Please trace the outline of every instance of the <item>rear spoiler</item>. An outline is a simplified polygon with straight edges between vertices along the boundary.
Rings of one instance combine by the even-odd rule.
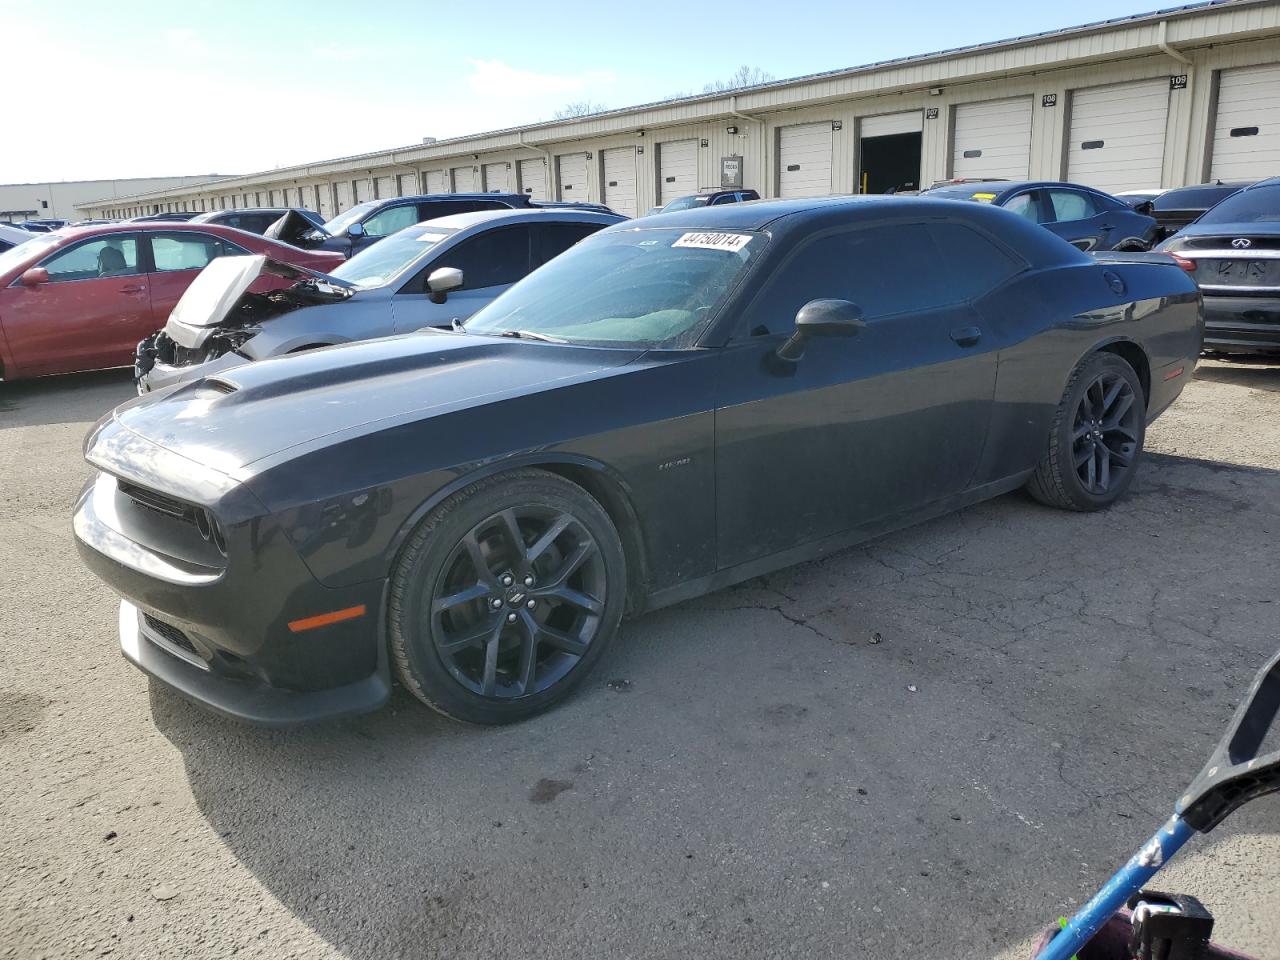
[[[1196,269],[1196,264],[1190,260],[1171,253],[1159,251],[1090,251],[1096,261],[1103,263],[1148,263],[1165,266],[1175,266],[1189,273],[1194,273]]]

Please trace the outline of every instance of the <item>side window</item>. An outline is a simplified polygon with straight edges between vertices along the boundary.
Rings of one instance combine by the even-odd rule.
[[[41,264],[48,271],[51,282],[59,282],[107,277],[139,275],[142,271],[139,266],[137,237],[116,235],[88,241],[53,255]]]
[[[737,196],[732,193],[728,193],[714,199],[711,205],[718,205],[736,202]]]
[[[434,200],[419,204],[421,220],[433,219],[460,213],[499,209],[510,209],[508,204],[492,201],[475,199],[477,200]]]
[[[1087,219],[1095,215],[1095,211],[1092,198],[1081,192],[1069,190],[1058,190],[1050,189],[1048,193],[1055,220],[1059,222],[1066,222]]]
[[[386,237],[406,227],[419,223],[417,207],[412,204],[404,204],[387,208],[372,215],[364,221],[363,226],[366,234],[371,237]]]
[[[201,269],[214,259],[221,256],[248,253],[243,248],[222,239],[199,233],[176,233],[172,234],[153,234],[150,238],[155,272],[168,272]]]
[[[929,224],[929,229],[939,250],[944,252],[943,267],[955,300],[972,300],[984,295],[1025,269],[1025,264],[979,232],[962,223],[943,221]]]
[[[546,223],[531,225],[532,246],[531,269],[535,269],[571,247],[582,239],[600,230],[605,225],[593,223]]]
[[[464,289],[471,290],[516,282],[528,273],[530,237],[528,225],[521,225],[490,230],[462,241],[459,245],[444,253],[429,266],[428,272],[445,267],[454,267],[462,270],[464,275]]]
[[[1033,222],[1039,222],[1039,214],[1038,205],[1035,200],[1034,192],[1025,192],[1016,195],[1004,204],[1002,208],[1019,215]]]
[[[844,299],[859,304],[867,321],[902,313],[919,311],[957,301],[935,246],[924,224],[893,224],[880,227],[846,231],[821,237],[800,248],[771,279],[750,308],[751,333],[782,333],[794,330],[794,318],[800,307],[812,300],[822,298]]]

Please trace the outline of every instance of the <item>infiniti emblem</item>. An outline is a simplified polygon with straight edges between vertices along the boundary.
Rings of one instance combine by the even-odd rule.
[[[1231,241],[1234,248],[1241,249],[1247,248],[1251,246],[1251,240],[1247,238],[1238,238]]]

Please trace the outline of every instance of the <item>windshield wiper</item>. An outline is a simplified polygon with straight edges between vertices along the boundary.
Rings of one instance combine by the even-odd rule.
[[[567,340],[531,331],[523,330],[508,330],[502,332],[499,336],[510,338],[526,339],[544,342],[563,344],[568,342]]]

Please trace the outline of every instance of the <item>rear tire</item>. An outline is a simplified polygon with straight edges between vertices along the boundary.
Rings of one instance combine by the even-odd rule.
[[[503,724],[529,718],[566,698],[590,673],[616,635],[626,603],[626,563],[619,536],[605,509],[579,486],[542,470],[520,470],[481,480],[450,496],[423,519],[402,551],[392,575],[388,616],[389,650],[401,683],[428,706],[452,718],[479,724]]]
[[[1114,354],[1102,352],[1086,357],[1070,376],[1054,418],[1042,457],[1026,488],[1038,501],[1058,508],[1092,512],[1108,507],[1127,491],[1137,468],[1145,436],[1146,401],[1138,375],[1126,361]]]

